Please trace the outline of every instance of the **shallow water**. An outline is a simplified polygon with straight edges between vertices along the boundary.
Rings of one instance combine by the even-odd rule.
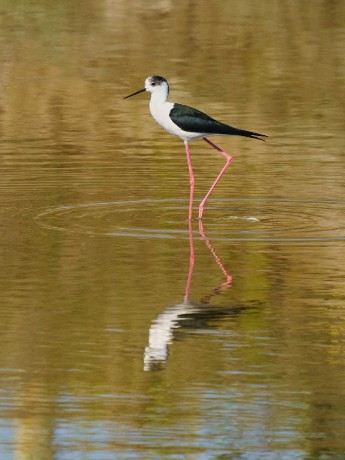
[[[1,132],[0,231],[1,268],[0,273],[0,455],[1,459],[215,459],[291,459],[326,460],[345,458],[345,286],[345,175],[344,171],[345,9],[342,2],[289,2],[200,2],[196,4],[165,0],[149,4],[136,1],[32,2],[3,1],[0,7],[0,128]],[[220,137],[212,139],[233,156],[233,162],[206,206],[203,223],[187,223],[189,180],[183,143],[160,129],[149,116],[147,94],[123,101],[122,97],[140,88],[149,74],[162,74],[170,81],[171,99],[189,104],[235,126],[269,134],[268,142]],[[195,218],[198,204],[223,165],[223,159],[201,140],[190,145],[196,181]]]

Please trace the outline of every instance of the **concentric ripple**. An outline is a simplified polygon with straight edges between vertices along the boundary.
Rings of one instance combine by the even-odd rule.
[[[208,238],[215,240],[281,241],[345,241],[345,201],[323,201],[276,199],[250,199],[236,198],[238,199],[211,200],[205,210],[203,222]],[[95,236],[121,236],[143,238],[188,238],[187,219],[188,202],[181,199],[163,199],[153,200],[152,199],[89,203],[48,208],[33,217],[36,223],[44,228]]]

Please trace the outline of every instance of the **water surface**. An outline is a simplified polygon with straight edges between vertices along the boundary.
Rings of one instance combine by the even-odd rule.
[[[344,307],[345,243],[344,111],[345,83],[345,8],[341,1],[289,2],[185,2],[164,0],[149,4],[137,1],[33,2],[4,0],[0,7],[0,129],[1,133],[0,232],[0,314],[0,459],[168,459],[333,460],[345,457],[345,318]],[[212,138],[233,156],[232,164],[205,208],[203,225],[187,223],[189,180],[183,143],[161,130],[149,116],[147,94],[123,101],[122,97],[142,87],[145,77],[155,73],[169,79],[171,99],[191,105],[233,125],[270,135],[267,143],[246,139]],[[223,165],[223,158],[201,141],[190,144],[196,183],[195,218],[198,204]]]

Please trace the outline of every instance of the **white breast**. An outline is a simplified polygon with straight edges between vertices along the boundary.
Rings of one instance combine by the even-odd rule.
[[[163,102],[157,103],[152,96],[150,103],[150,111],[152,116],[159,125],[167,131],[172,134],[177,136],[185,141],[191,141],[205,136],[205,133],[198,133],[186,132],[179,128],[171,119],[169,115],[171,111],[175,104],[171,102]]]

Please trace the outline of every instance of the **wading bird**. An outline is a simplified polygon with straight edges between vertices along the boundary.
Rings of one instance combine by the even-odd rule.
[[[206,138],[212,135],[237,135],[262,140],[266,135],[240,129],[227,125],[212,118],[199,110],[178,103],[168,102],[169,86],[167,80],[160,76],[149,76],[145,81],[145,87],[125,97],[125,99],[146,91],[151,93],[150,108],[151,115],[161,127],[184,141],[190,178],[189,220],[192,220],[192,214],[194,190],[194,178],[189,149],[189,142],[197,139],[203,139],[212,147],[225,157],[226,163],[222,169],[204,198],[200,203],[198,217],[202,219],[205,204],[218,182],[232,162],[232,156]]]

